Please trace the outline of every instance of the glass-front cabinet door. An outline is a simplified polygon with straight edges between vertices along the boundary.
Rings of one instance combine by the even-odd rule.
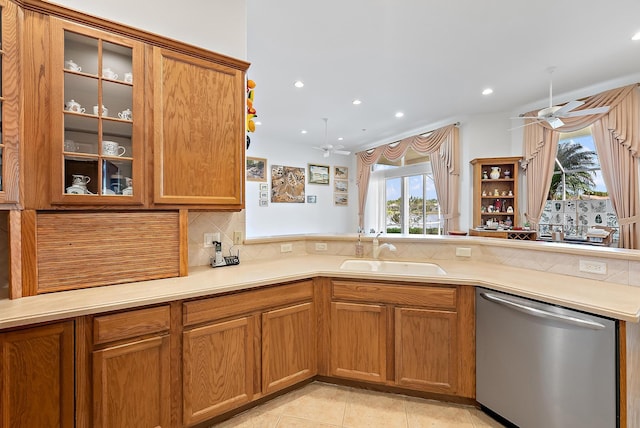
[[[67,204],[142,204],[143,187],[143,81],[143,44],[126,38],[59,20],[53,20],[52,25],[52,127],[52,202]]]
[[[17,6],[11,2],[4,0],[0,0],[0,206],[7,204],[15,204],[19,202],[19,187],[18,183],[19,177],[18,159],[19,121],[19,66],[18,55],[17,10]]]

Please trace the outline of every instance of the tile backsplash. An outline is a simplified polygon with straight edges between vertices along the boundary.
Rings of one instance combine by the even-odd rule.
[[[493,245],[485,239],[483,243],[476,243],[467,239],[456,242],[445,242],[427,239],[423,242],[409,241],[405,242],[391,237],[385,237],[397,247],[397,252],[384,252],[381,257],[390,259],[439,260],[467,260],[561,274],[597,280],[608,283],[640,286],[640,261],[630,260],[602,255],[588,256],[564,252],[534,250],[501,245]],[[288,241],[285,237],[277,237],[273,241],[233,246],[233,231],[245,231],[245,212],[234,213],[218,212],[189,212],[189,266],[203,266],[208,265],[213,254],[213,248],[203,248],[203,236],[205,232],[220,232],[224,255],[228,255],[230,247],[234,254],[240,250],[240,261],[271,259],[310,254],[350,256],[355,257],[355,239],[338,240],[334,238],[324,241],[320,235],[317,240],[297,236]],[[607,266],[607,273],[603,275],[581,272],[579,268],[579,261],[584,259],[605,262]],[[471,247],[472,258],[460,258],[456,256],[456,247]],[[371,257],[371,241],[364,241],[365,257]],[[292,252],[281,253],[282,243],[292,243]],[[326,250],[316,251],[315,242],[326,242]]]

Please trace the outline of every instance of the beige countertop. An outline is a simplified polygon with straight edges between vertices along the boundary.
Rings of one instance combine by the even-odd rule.
[[[469,261],[434,261],[448,273],[443,276],[413,276],[385,273],[344,271],[339,268],[343,261],[353,257],[316,255],[284,257],[267,261],[249,261],[236,266],[216,268],[204,267],[192,268],[189,276],[53,293],[13,300],[0,299],[0,329],[91,314],[198,297],[321,276],[362,279],[378,279],[406,282],[441,283],[461,285],[481,286],[626,321],[636,322],[640,321],[640,288],[550,273]]]

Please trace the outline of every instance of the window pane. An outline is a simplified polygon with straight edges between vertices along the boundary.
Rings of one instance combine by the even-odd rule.
[[[564,232],[564,238],[573,241],[594,242],[589,236],[589,231],[595,228],[605,228],[610,231],[613,237],[613,242],[612,246],[616,246],[618,231],[617,217],[611,203],[600,169],[600,164],[593,139],[591,126],[574,132],[560,134],[555,169],[550,188],[547,203],[542,214],[538,232],[540,237],[549,239],[551,232],[557,231]]]
[[[387,233],[402,233],[402,216],[401,212],[402,202],[401,196],[402,188],[402,179],[398,177],[399,178],[392,178],[385,180],[385,199],[386,209],[385,228]]]
[[[408,221],[410,234],[424,234],[424,221],[425,217],[424,206],[424,175],[408,176],[409,208],[409,216]]]

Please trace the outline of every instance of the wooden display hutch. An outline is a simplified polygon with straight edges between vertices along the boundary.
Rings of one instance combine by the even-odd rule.
[[[473,222],[470,232],[470,236],[479,236],[526,240],[535,239],[535,231],[513,230],[521,226],[519,222],[520,216],[518,201],[519,162],[522,157],[501,157],[499,158],[476,158],[470,162],[474,167],[473,175],[474,179],[473,190]],[[494,223],[494,227],[487,227],[489,223]]]

